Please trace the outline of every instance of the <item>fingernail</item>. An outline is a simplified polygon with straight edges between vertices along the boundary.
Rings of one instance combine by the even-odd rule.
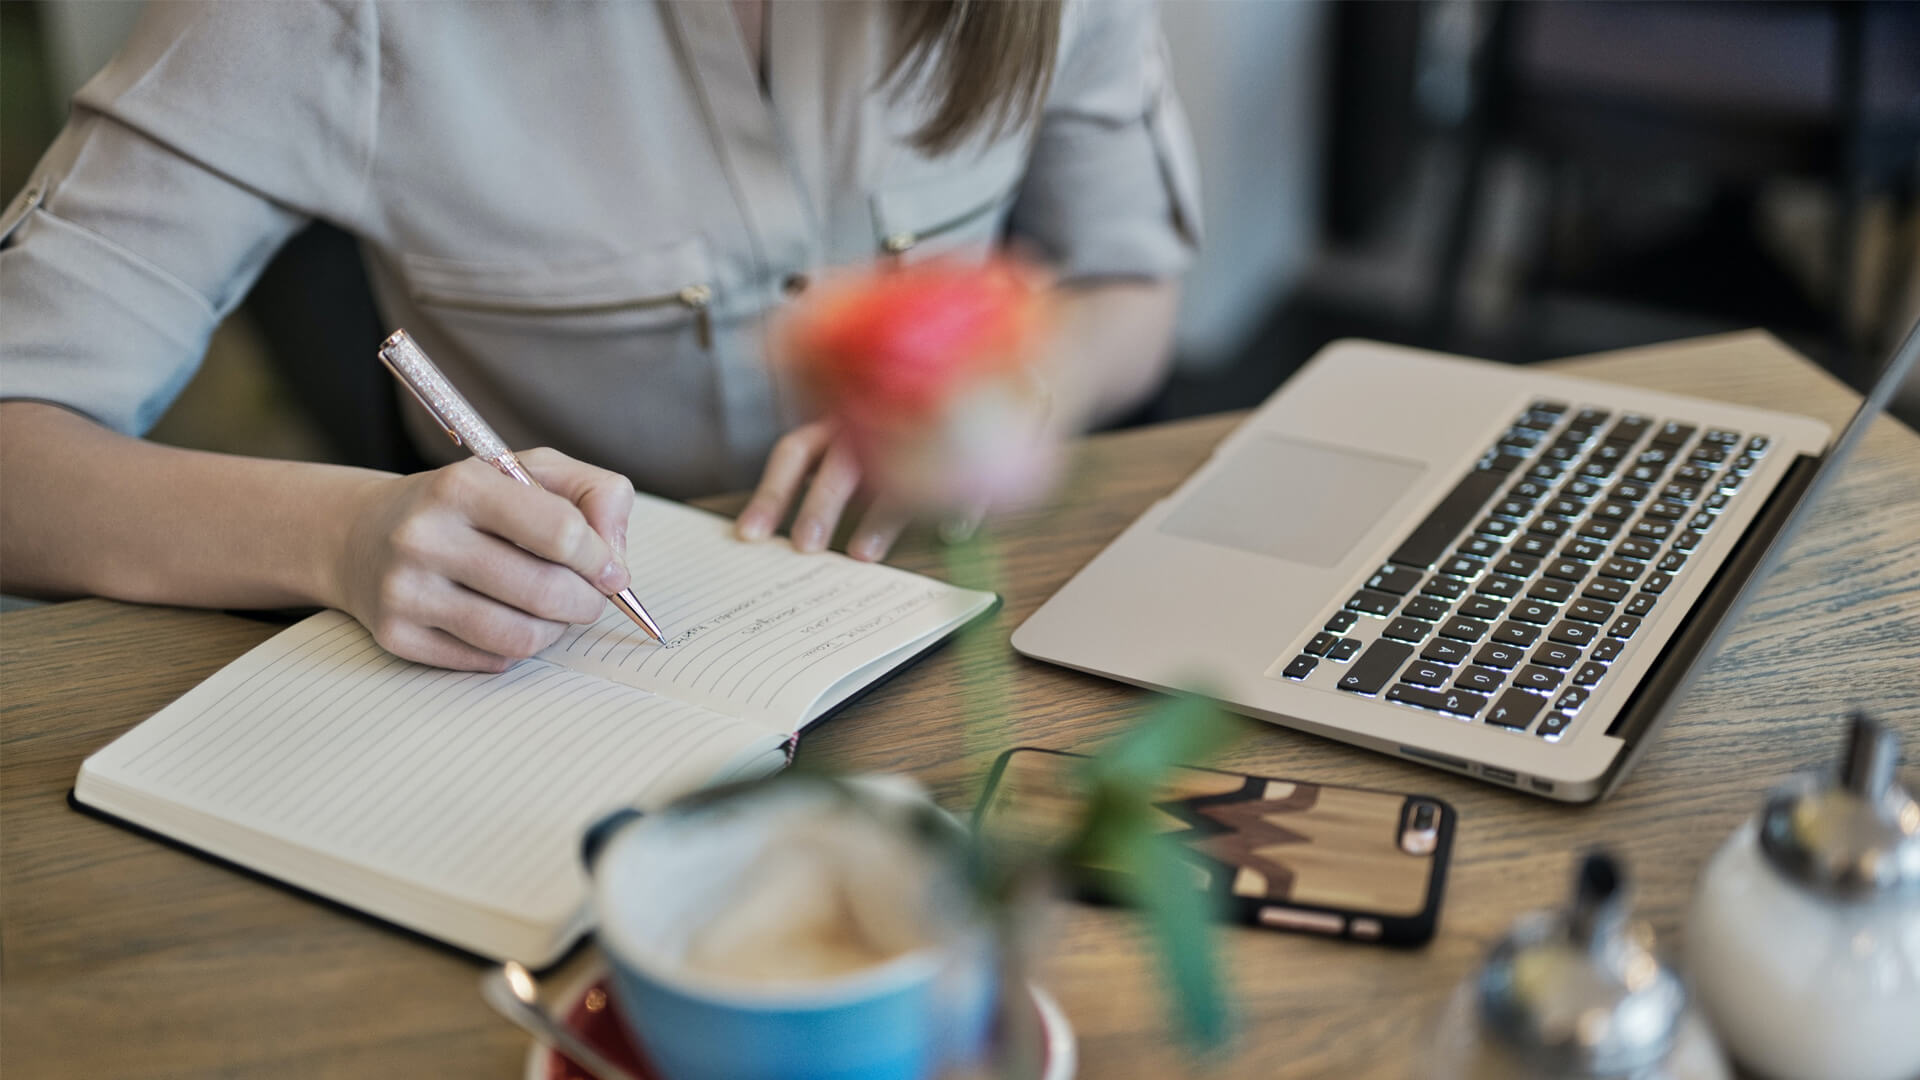
[[[738,535],[744,540],[755,541],[764,539],[770,534],[770,524],[765,514],[757,512],[747,512],[738,519],[737,526]]]
[[[610,559],[596,577],[596,582],[603,591],[612,592],[625,588],[630,583],[630,576],[625,567],[621,565],[618,559]]]
[[[878,561],[885,553],[886,544],[882,537],[874,534],[868,534],[857,539],[850,547],[850,555],[858,560],[867,561]]]
[[[793,538],[795,547],[802,552],[816,552],[824,546],[824,528],[818,521],[809,521],[797,527]]]

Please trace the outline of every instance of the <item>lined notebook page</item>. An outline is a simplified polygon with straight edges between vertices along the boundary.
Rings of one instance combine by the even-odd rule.
[[[854,561],[838,554],[798,554],[784,539],[747,544],[733,539],[729,519],[644,495],[639,497],[630,523],[629,564],[636,593],[669,637],[658,646],[614,608],[595,624],[572,627],[542,658],[792,732],[801,727],[836,685],[895,654],[944,633],[994,602],[991,594],[959,588],[890,567]]]
[[[729,717],[535,659],[497,675],[452,672],[405,662],[386,654],[350,616],[328,611],[304,621],[254,650],[85,762],[80,783],[84,802],[90,780],[139,793],[142,805],[167,802],[349,866],[346,876],[294,882],[381,913],[344,882],[370,872],[436,892],[460,903],[554,924],[573,917],[584,898],[584,879],[576,864],[577,840],[584,827],[615,806],[654,804],[767,760],[778,740]],[[201,835],[179,837],[240,862],[250,861]],[[290,878],[282,858],[272,872]],[[173,834],[164,822],[140,822]]]

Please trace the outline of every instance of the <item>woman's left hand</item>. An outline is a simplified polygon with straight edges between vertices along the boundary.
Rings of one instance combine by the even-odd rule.
[[[790,532],[795,549],[807,553],[825,550],[850,503],[863,492],[862,470],[848,438],[833,420],[819,420],[797,427],[775,443],[755,493],[737,519],[736,531],[741,540],[759,540],[771,535],[799,499],[799,507]],[[847,543],[847,555],[862,561],[877,561],[884,557],[912,516],[905,508],[889,504],[885,498],[877,498],[865,508]]]

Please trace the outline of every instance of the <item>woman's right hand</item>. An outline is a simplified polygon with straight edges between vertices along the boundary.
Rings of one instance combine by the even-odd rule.
[[[627,478],[543,448],[520,453],[519,460],[548,490],[527,487],[476,459],[409,476],[383,477],[364,488],[354,510],[337,570],[332,604],[355,616],[386,650],[404,658],[447,668],[496,672],[553,644],[569,624],[594,622],[605,612],[606,595],[629,584],[623,555],[634,490]]]

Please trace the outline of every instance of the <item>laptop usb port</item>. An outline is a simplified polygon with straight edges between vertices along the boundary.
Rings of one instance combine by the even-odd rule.
[[[1530,784],[1534,790],[1544,793],[1551,794],[1554,790],[1554,786],[1553,782],[1537,778],[1530,778]]]
[[[1481,766],[1481,773],[1487,779],[1510,784],[1515,783],[1517,779],[1516,773],[1510,770],[1497,768],[1489,766]]]

